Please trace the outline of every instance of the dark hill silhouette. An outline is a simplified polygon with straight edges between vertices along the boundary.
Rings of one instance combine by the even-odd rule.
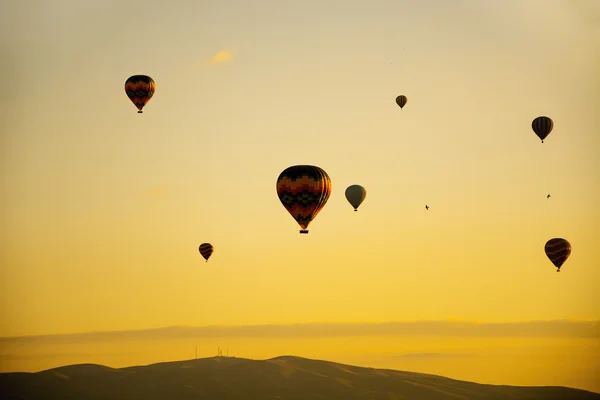
[[[34,373],[0,373],[0,392],[4,400],[35,400],[39,399],[86,400],[116,399],[121,400],[181,400],[196,399],[229,400],[239,399],[250,400],[309,400],[341,399],[440,400],[506,399],[517,400],[600,400],[600,394],[563,387],[527,387],[488,385],[455,380],[427,374],[351,366],[332,362],[289,356],[282,356],[267,360],[254,360],[231,357],[216,357],[185,361],[161,363],[116,369],[94,364],[71,365]]]

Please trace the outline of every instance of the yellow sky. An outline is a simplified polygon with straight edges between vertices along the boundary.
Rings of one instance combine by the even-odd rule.
[[[0,109],[1,226],[0,231],[0,336],[9,336],[148,328],[176,325],[248,324],[341,321],[400,321],[455,318],[494,321],[600,318],[599,269],[600,140],[595,116],[600,108],[600,44],[598,3],[594,1],[435,1],[303,2],[279,1],[159,2],[65,0],[57,2],[25,1],[6,6],[1,14]],[[332,196],[304,236],[276,197],[275,180],[286,167],[298,164],[318,165],[332,177]],[[124,94],[124,81],[135,73],[153,76],[158,90],[140,116]],[[559,275],[542,250],[551,237],[565,237],[574,249]],[[531,120],[540,115],[551,116],[556,126],[543,145],[531,130]],[[344,189],[354,183],[367,188],[367,199],[356,213],[344,198]],[[200,242],[212,242],[216,250],[208,264],[197,253]],[[399,93],[408,96],[408,105],[401,111],[393,101]]]
[[[246,358],[263,359],[292,354],[298,356],[378,368],[387,368],[434,374],[481,383],[536,386],[565,386],[600,392],[598,355],[600,351],[600,339],[598,335],[598,322],[566,321],[547,322],[480,324],[458,321],[416,322],[381,324],[308,324],[213,327],[183,327],[121,332],[109,332],[12,338],[0,338],[0,372],[17,371],[33,372],[70,364],[93,363],[115,368],[189,359],[215,356],[220,347],[223,355]]]

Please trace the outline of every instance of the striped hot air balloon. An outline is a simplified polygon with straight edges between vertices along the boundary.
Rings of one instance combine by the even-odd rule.
[[[125,86],[126,93],[129,98],[138,109],[138,113],[142,113],[143,108],[150,100],[154,94],[156,89],[155,83],[151,77],[144,75],[134,75],[127,79]]]
[[[539,116],[532,121],[532,128],[536,135],[541,139],[542,143],[552,130],[553,128],[553,121],[551,118],[544,116]]]
[[[202,243],[199,247],[199,251],[201,255],[206,259],[206,263],[214,251],[214,247],[209,243]]]
[[[325,205],[331,193],[331,181],[327,173],[319,167],[307,165],[299,165],[287,168],[278,177],[276,186],[277,194],[283,205],[301,227],[300,233],[308,233],[307,227]]]
[[[545,252],[547,256],[557,269],[557,272],[560,272],[561,267],[570,255],[571,251],[571,247],[570,243],[566,240],[561,238],[553,238],[548,241],[545,246]]]
[[[397,97],[396,100],[397,105],[402,109],[406,104],[407,102],[407,98],[405,95],[401,95]]]

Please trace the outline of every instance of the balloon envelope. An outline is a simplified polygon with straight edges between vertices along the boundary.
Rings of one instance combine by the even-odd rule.
[[[397,97],[396,100],[397,105],[402,109],[406,104],[407,102],[407,98],[405,95],[401,95]]]
[[[209,243],[204,243],[199,246],[199,251],[200,253],[207,262],[214,250],[214,247]]]
[[[282,172],[277,179],[276,188],[277,194],[281,202],[286,209],[301,227],[300,233],[308,233],[307,227],[325,205],[331,193],[331,181],[327,173],[322,169],[316,166],[306,165],[299,165],[289,167]]]
[[[357,209],[362,203],[366,197],[366,189],[359,185],[351,185],[345,190],[345,195],[349,203],[353,206],[355,211],[357,211]]]
[[[535,134],[541,139],[542,143],[545,138],[549,135],[553,128],[553,120],[550,118],[545,116],[541,116],[536,118],[532,121],[532,128]]]
[[[134,75],[127,79],[125,86],[125,90],[127,95],[132,102],[138,109],[138,113],[143,113],[142,109],[150,100],[154,94],[156,89],[155,83],[151,77],[144,75]]]
[[[570,243],[566,240],[561,238],[553,238],[548,241],[545,246],[545,252],[547,256],[557,269],[559,272],[561,267],[570,255],[571,251],[571,247]]]

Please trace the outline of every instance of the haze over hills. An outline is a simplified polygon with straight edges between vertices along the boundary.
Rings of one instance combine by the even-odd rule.
[[[488,385],[456,380],[434,375],[392,370],[352,366],[333,362],[289,356],[281,356],[266,360],[255,360],[231,357],[215,357],[184,361],[161,363],[116,369],[94,364],[71,365],[33,373],[14,372],[0,374],[0,391],[5,399],[104,399],[143,400],[164,399],[178,400],[197,399],[263,399],[292,400],[331,399],[464,400],[482,399],[543,400],[600,400],[600,394],[582,390],[563,387],[529,387]]]

